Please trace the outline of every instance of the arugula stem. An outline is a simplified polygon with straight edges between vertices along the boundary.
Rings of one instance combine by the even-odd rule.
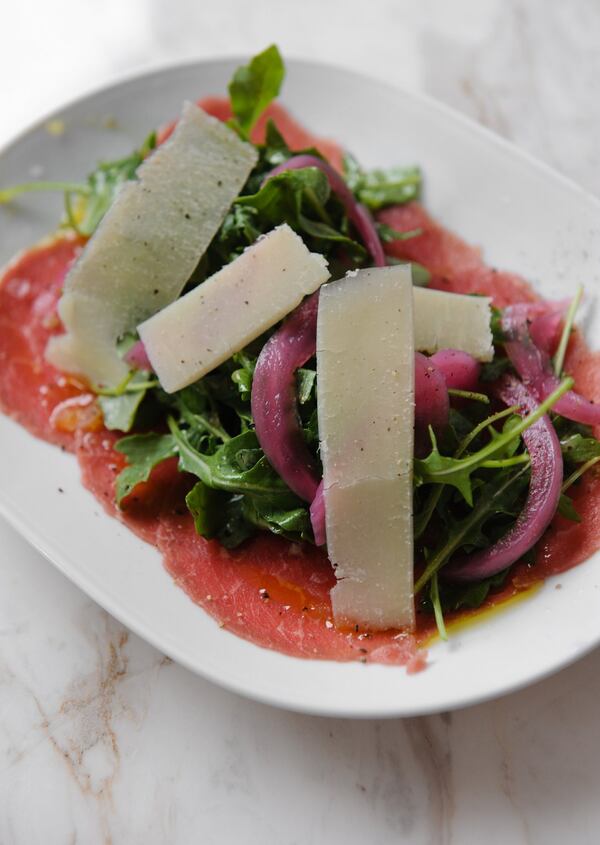
[[[421,537],[430,521],[443,491],[443,485],[436,485],[431,491],[423,513],[415,523],[413,528],[414,538],[417,539]]]
[[[0,204],[7,204],[19,195],[34,192],[49,192],[56,191],[74,193],[85,195],[90,194],[90,189],[88,185],[80,183],[65,182],[57,181],[40,181],[38,182],[28,182],[0,190]]]
[[[463,460],[461,470],[478,466],[490,468],[500,468],[523,464],[523,472],[529,467],[529,456],[524,454],[501,460],[492,460],[488,457],[504,447],[544,415],[563,394],[573,386],[573,379],[569,377],[564,379],[556,390],[532,413],[525,417],[513,428]],[[417,540],[424,532],[439,501],[444,483],[444,477],[456,472],[456,467],[429,474],[424,483],[436,483],[440,486],[431,493],[423,514],[415,526],[414,536]],[[474,438],[492,423],[515,412],[519,406],[512,406],[483,421],[465,437],[456,452],[454,457],[459,458]],[[477,506],[472,514],[479,512]],[[455,546],[447,554],[451,554]]]
[[[191,412],[184,409],[182,412],[185,420],[192,427],[197,426],[199,427],[208,433],[226,442],[231,439],[230,435],[219,425],[212,423],[205,417]]]
[[[459,458],[464,452],[470,443],[481,433],[495,422],[508,416],[514,413],[518,410],[518,406],[512,406],[488,417],[474,428],[463,440],[456,451],[454,457]],[[415,539],[419,539],[424,532],[433,514],[441,496],[443,489],[443,485],[437,485],[432,488],[424,510],[419,519],[415,522],[414,529],[414,535]],[[491,462],[492,467],[498,464],[502,466],[510,465],[503,462]],[[530,459],[526,456],[519,456],[519,460],[514,463],[525,463],[520,458]],[[486,461],[483,465],[485,467],[490,465],[490,461]]]
[[[576,481],[592,467],[600,461],[600,456],[595,456],[576,469],[563,483],[561,490],[562,494]]]
[[[575,296],[571,302],[565,319],[565,323],[557,351],[554,357],[554,374],[559,377],[563,369],[564,361],[567,347],[574,322],[577,310],[581,300],[584,286],[580,285],[577,290]]]
[[[463,459],[460,466],[451,466],[428,473],[424,479],[424,483],[447,483],[444,478],[454,476],[459,469],[462,473],[467,470],[474,469],[518,437],[545,415],[564,394],[574,386],[574,379],[566,376],[561,382],[557,388],[531,413],[521,419],[512,429],[500,435],[493,441],[479,451],[472,454]]]
[[[117,397],[121,396],[126,393],[132,393],[139,392],[158,387],[160,383],[158,380],[150,380],[132,383],[128,383],[131,375],[126,381],[113,390],[98,387],[94,388],[94,392],[98,395],[102,396]]]
[[[492,459],[484,461],[480,466],[483,468],[504,468],[522,464],[529,464],[530,460],[529,456],[526,454],[520,454],[509,458],[496,460]]]
[[[448,641],[448,636],[443,615],[439,594],[439,589],[437,573],[434,573],[431,578],[430,591],[430,597],[433,607],[436,624],[440,638],[445,641]]]
[[[325,209],[318,201],[312,189],[306,188],[306,195],[313,209],[321,220],[323,222],[330,226],[333,224],[330,216]]]
[[[462,543],[465,536],[484,514],[489,507],[489,501],[484,498],[473,510],[456,531],[441,547],[433,556],[427,564],[425,569],[415,585],[414,594],[418,594],[431,578],[447,561],[453,553]],[[506,480],[502,486],[496,492],[496,496],[505,492],[511,484],[521,477],[526,468],[524,467],[521,471],[516,473]]]
[[[103,388],[100,386],[93,386],[93,391],[98,395],[102,396],[117,397],[123,395],[127,390],[129,384],[134,375],[134,371],[130,371],[126,377],[114,388]]]
[[[470,444],[477,436],[496,422],[518,411],[519,406],[514,405],[488,417],[480,423],[470,432],[465,437],[459,446],[455,454],[456,459],[461,456]]]
[[[484,394],[476,392],[450,388],[448,391],[449,396],[477,401],[486,404],[490,403],[489,397]]]

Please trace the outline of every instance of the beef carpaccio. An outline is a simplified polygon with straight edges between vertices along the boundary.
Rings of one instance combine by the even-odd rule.
[[[415,633],[392,630],[374,633],[355,627],[344,629],[334,624],[329,594],[336,577],[325,552],[308,543],[292,542],[264,531],[231,551],[198,535],[183,499],[194,483],[192,477],[178,471],[175,457],[156,467],[148,482],[138,485],[119,509],[115,503],[115,478],[125,464],[124,456],[113,448],[118,435],[105,429],[95,395],[83,379],[58,372],[44,357],[48,339],[62,331],[56,308],[66,273],[85,243],[83,238],[62,234],[36,246],[13,261],[5,271],[0,286],[0,408],[35,435],[75,454],[80,464],[83,482],[109,513],[162,552],[165,566],[175,583],[223,627],[259,645],[299,657],[407,665],[409,672],[423,668],[426,644],[436,630],[432,615],[418,613]],[[385,247],[390,256],[421,263],[432,275],[430,286],[439,290],[490,295],[497,307],[537,299],[531,287],[517,276],[486,267],[479,251],[436,223],[417,201],[379,211],[378,220],[398,232],[420,232],[409,239],[389,242]],[[576,565],[600,547],[600,478],[589,472],[571,495],[582,522],[576,523],[557,516],[537,546],[535,564],[517,564],[504,584],[490,593],[481,608],[450,613],[446,621],[473,615],[528,589],[534,583]],[[314,138],[279,106],[271,105],[254,130],[253,141],[263,140],[267,116],[275,121],[290,148],[316,147],[340,170],[342,153],[335,143]],[[600,402],[600,363],[597,355],[590,353],[581,337],[575,332],[569,345],[565,369],[575,377],[579,391]],[[206,110],[223,120],[232,116],[228,101],[212,97],[201,103]],[[172,127],[165,128],[159,139],[167,139]]]

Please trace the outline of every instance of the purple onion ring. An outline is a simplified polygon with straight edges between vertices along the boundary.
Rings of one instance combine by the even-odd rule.
[[[478,581],[493,576],[514,563],[533,547],[543,534],[555,514],[560,497],[563,474],[563,462],[559,440],[548,415],[544,415],[522,435],[530,457],[531,465],[531,477],[528,495],[523,509],[511,529],[498,541],[488,548],[456,560],[444,567],[440,573],[446,581],[465,582]],[[536,399],[516,377],[506,375],[495,390],[496,394],[508,406],[519,405],[522,417],[539,407]]]
[[[533,343],[528,328],[527,319],[521,314],[508,307],[505,311],[502,320],[502,327],[508,339],[504,344],[508,356],[527,388],[538,401],[544,401],[559,385],[560,381],[553,373],[549,355]],[[600,425],[600,405],[595,404],[574,391],[568,391],[558,401],[553,408],[554,411],[568,419],[593,426]]]
[[[251,407],[258,440],[270,464],[296,495],[309,502],[313,502],[320,480],[316,463],[305,442],[298,413],[295,374],[316,352],[316,325],[319,295],[318,291],[303,302],[271,337],[264,346],[257,361],[252,384]]]
[[[141,370],[153,371],[152,365],[149,359],[142,340],[137,340],[131,347],[124,356],[126,363],[135,368]]]
[[[447,384],[443,374],[435,365],[432,360],[418,351],[415,355],[415,430],[426,433],[431,425],[436,434],[442,434],[448,424],[449,410],[449,401]]]

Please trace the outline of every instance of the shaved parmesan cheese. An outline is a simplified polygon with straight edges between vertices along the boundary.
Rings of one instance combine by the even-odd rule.
[[[226,360],[280,320],[297,306],[306,295],[314,292],[329,276],[326,258],[309,251],[301,239],[286,223],[260,238],[240,256],[190,292],[140,325],[138,330],[148,356],[164,390],[174,392],[194,382]]]
[[[414,394],[413,294],[409,266],[363,270],[321,288],[317,332],[318,407],[328,550],[338,582],[330,593],[336,622],[363,626],[371,630],[414,625],[413,586],[412,464],[413,460]]]
[[[139,180],[125,184],[68,276],[58,310],[67,333],[51,340],[47,352],[48,360],[60,369],[85,374],[92,382],[114,386],[127,375],[128,367],[117,354],[116,341],[121,335],[178,297],[245,182],[257,159],[255,148],[241,141],[233,131],[192,104],[187,103],[172,138],[152,154],[138,169]]]
[[[413,292],[414,296],[414,326],[415,346],[417,350],[431,354],[441,349],[452,348],[466,352],[481,361],[491,361],[494,355],[491,328],[491,299],[487,297],[471,296],[415,287]]]

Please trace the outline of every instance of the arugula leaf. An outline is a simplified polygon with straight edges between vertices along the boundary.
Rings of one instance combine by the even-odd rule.
[[[256,526],[248,521],[245,515],[243,506],[245,499],[245,495],[232,495],[228,500],[223,511],[222,518],[222,524],[216,536],[220,543],[226,548],[230,549],[235,548],[251,536],[256,532]]]
[[[303,210],[312,207],[323,220],[328,221],[328,216],[324,208],[330,196],[331,191],[327,177],[321,170],[315,167],[308,167],[299,169],[285,171],[267,180],[256,194],[240,196],[235,202],[240,206],[250,206],[272,225],[278,225],[284,222],[297,226],[298,219]]]
[[[272,45],[261,53],[252,58],[249,64],[238,68],[235,72],[228,88],[232,109],[241,132],[245,137],[249,137],[252,129],[268,105],[278,96],[285,74],[285,69],[282,58],[276,45]]]
[[[412,280],[413,286],[422,287],[428,286],[431,280],[432,276],[431,272],[424,266],[416,262],[410,262],[411,266]]]
[[[345,178],[349,186],[358,199],[371,210],[376,211],[386,206],[406,203],[419,198],[422,184],[422,175],[420,169],[416,167],[394,167],[387,169],[377,169],[370,171],[364,171],[352,156],[346,154],[344,161]]]
[[[426,459],[416,459],[414,463],[416,484],[431,483],[450,484],[459,490],[468,504],[472,506],[471,474],[487,460],[497,454],[551,409],[561,396],[573,386],[573,379],[569,377],[562,380],[558,388],[554,391],[531,413],[524,417],[477,452],[461,458],[443,456],[439,452],[432,432],[432,451]]]
[[[407,231],[399,231],[384,223],[378,222],[377,221],[376,226],[380,239],[387,244],[396,241],[402,241],[409,240],[422,234],[423,230],[419,228]]]
[[[110,430],[119,430],[125,432],[129,432],[133,426],[137,412],[145,396],[145,391],[138,391],[134,392],[127,392],[117,396],[98,396],[98,402],[101,408],[103,415],[105,427]]]
[[[432,448],[430,453],[426,459],[414,459],[414,482],[416,486],[426,483],[435,483],[439,477],[443,479],[440,483],[453,486],[460,492],[467,503],[472,507],[473,501],[471,474],[478,466],[477,462],[468,463],[468,459],[459,459],[442,455],[439,451],[436,440],[431,430]]]
[[[309,511],[307,506],[302,506],[286,509],[281,506],[281,497],[245,496],[243,502],[243,514],[246,520],[257,527],[285,537],[292,540],[313,540]]]
[[[561,449],[564,459],[574,464],[583,463],[600,456],[600,442],[593,437],[584,436],[578,432],[560,440]]]
[[[316,379],[317,375],[316,370],[304,368],[299,368],[296,373],[298,401],[300,405],[305,405],[310,399],[314,388],[316,384]]]
[[[194,519],[195,527],[198,534],[210,540],[218,535],[223,526],[224,507],[227,501],[227,496],[219,491],[207,487],[200,479],[186,496],[186,504]]]
[[[493,441],[505,434],[510,434],[519,424],[521,420],[520,416],[516,414],[510,414],[505,420],[501,432],[496,431],[491,425],[488,429],[488,433]],[[515,455],[520,445],[520,438],[518,437],[507,441],[495,454],[495,457],[500,459],[509,458]]]
[[[525,482],[528,472],[527,468],[523,468],[517,472],[499,472],[483,486],[475,506],[464,519],[458,521],[451,525],[451,529],[438,546],[436,550],[430,557],[424,571],[415,585],[415,593],[419,592],[429,581],[432,575],[440,569],[461,546],[469,545],[473,537],[477,535],[482,524],[489,518],[506,507],[505,500],[513,501],[514,497],[513,485]]]
[[[481,606],[489,594],[491,590],[503,585],[510,569],[506,569],[495,575],[476,583],[463,585],[443,583],[439,583],[439,595],[440,607],[447,612],[457,611],[464,608],[469,609],[475,609]],[[419,606],[427,612],[434,613],[434,607],[430,598],[423,598]]]
[[[117,504],[121,506],[122,501],[139,483],[147,481],[151,472],[159,463],[176,454],[176,444],[174,438],[168,434],[161,434],[150,433],[133,435],[123,438],[116,443],[115,449],[125,455],[129,465],[123,469],[116,479],[116,496]]]
[[[197,531],[208,538],[216,536],[230,548],[242,542],[258,527],[295,540],[313,539],[308,508],[289,489],[267,462],[253,431],[246,431],[222,445],[212,454],[202,453],[192,445],[189,432],[181,430],[172,418],[169,423],[179,456],[180,469],[195,474],[200,480],[188,495],[186,502],[194,518]],[[225,493],[235,493],[232,498]]]
[[[288,494],[287,503],[295,504],[298,500],[271,467],[261,449],[254,431],[247,431],[229,440],[210,455],[202,453],[192,445],[188,432],[180,428],[171,416],[168,423],[179,457],[180,468],[195,475],[209,487],[236,493],[249,493],[257,495]]]
[[[135,179],[138,168],[147,156],[156,146],[156,133],[152,132],[143,143],[142,147],[123,159],[102,163],[88,177],[87,182],[88,190],[84,195],[80,195],[74,206],[70,192],[65,193],[65,199],[68,222],[75,231],[84,236],[91,236],[107,211],[112,204],[120,188],[125,182]]]
[[[580,523],[582,521],[580,516],[576,509],[572,499],[564,493],[561,493],[558,506],[558,513],[565,518],[576,523]]]
[[[265,142],[260,149],[260,170],[269,170],[289,159],[294,154],[289,147],[273,120],[270,117],[267,121],[265,131]],[[312,150],[318,155],[320,155],[316,150]]]
[[[129,378],[121,391],[115,391],[111,393],[104,391],[98,395],[97,400],[102,410],[105,427],[110,430],[130,431],[134,424],[141,405],[147,394],[149,389],[158,384],[148,380],[148,374],[142,371],[138,371]]]
[[[331,189],[326,175],[315,166],[293,170],[287,170],[267,180],[255,194],[239,196],[233,207],[253,208],[259,228],[264,231],[285,222],[303,237],[310,249],[326,254],[333,248],[343,246],[355,260],[362,261],[366,258],[366,249],[347,234],[348,221],[336,199],[331,197]]]
[[[231,262],[243,252],[246,247],[254,243],[263,231],[257,209],[251,206],[242,206],[234,204],[229,211],[211,244],[210,251],[211,265],[209,269],[209,274],[216,271],[226,264]]]

